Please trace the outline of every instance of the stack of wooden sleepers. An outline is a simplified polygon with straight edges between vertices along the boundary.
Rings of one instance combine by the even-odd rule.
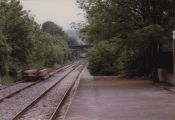
[[[22,77],[22,79],[26,81],[29,81],[42,80],[49,78],[51,76],[50,71],[51,70],[45,69],[40,69],[42,70],[34,69],[29,69],[31,70],[26,70],[22,71],[22,75],[21,73]]]

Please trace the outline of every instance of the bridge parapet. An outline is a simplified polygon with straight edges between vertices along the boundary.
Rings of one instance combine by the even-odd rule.
[[[93,45],[71,45],[73,46],[69,46],[70,50],[71,50],[71,54],[72,56],[81,57],[87,57],[89,52],[90,52],[93,47]]]
[[[68,47],[71,49],[90,49],[94,46],[92,45],[73,45]]]

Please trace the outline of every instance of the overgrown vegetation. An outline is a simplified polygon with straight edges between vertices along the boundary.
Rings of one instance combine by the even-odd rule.
[[[27,11],[23,10],[22,6],[18,0],[1,0],[0,3],[0,75],[1,81],[6,80],[4,81],[9,81],[9,79],[17,77],[16,76],[16,72],[21,69],[32,68],[52,67],[58,64],[62,64],[66,62],[68,60],[69,54],[68,46],[69,40],[70,39],[65,33],[62,29],[62,28],[52,22],[47,22],[43,24],[42,29],[41,29],[40,25],[35,22],[34,19]],[[47,23],[51,23],[48,25],[47,27]]]
[[[92,73],[96,75],[105,75],[109,72],[114,74],[117,73],[131,76],[138,75],[151,75],[155,70],[158,59],[157,59],[160,53],[166,51],[170,51],[172,48],[172,41],[171,36],[172,32],[175,28],[175,0],[77,0],[80,6],[86,13],[88,24],[81,26],[81,32],[84,39],[94,44],[95,47],[90,58],[90,65],[89,67]],[[101,41],[105,41],[105,48],[98,45],[101,44]],[[110,50],[114,48],[116,50]],[[96,59],[100,58],[101,60]]]
[[[94,51],[93,50],[89,59],[89,68],[94,75],[114,75],[116,74],[118,69],[117,70],[117,65],[116,61],[117,57],[116,54],[116,50],[114,46],[110,43],[106,41],[101,41],[103,42],[98,43],[95,50]]]

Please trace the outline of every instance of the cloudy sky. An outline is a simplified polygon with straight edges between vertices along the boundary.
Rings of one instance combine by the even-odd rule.
[[[70,28],[70,24],[73,22],[79,22],[84,21],[83,12],[81,9],[79,9],[75,1],[76,0],[20,0],[22,4],[26,10],[31,10],[31,14],[35,15],[35,19],[39,24],[43,24],[42,23],[49,20],[54,22],[63,27],[63,29],[67,29]]]

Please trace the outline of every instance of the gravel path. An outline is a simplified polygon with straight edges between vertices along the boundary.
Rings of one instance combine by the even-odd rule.
[[[76,79],[77,75],[79,74],[79,70],[77,69],[70,74],[62,81],[55,87],[43,98],[31,109],[23,116],[22,117],[20,120],[48,120],[50,116],[51,116],[55,109],[57,105],[61,100],[61,99],[66,91],[67,91]]]
[[[1,120],[9,120],[11,119],[19,112],[30,103],[43,93],[43,92],[54,84],[62,77],[67,73],[72,70],[70,69],[66,71],[61,73],[62,72],[58,73],[49,79],[39,83],[23,91],[16,95],[11,98],[4,100],[0,105],[0,112]]]

